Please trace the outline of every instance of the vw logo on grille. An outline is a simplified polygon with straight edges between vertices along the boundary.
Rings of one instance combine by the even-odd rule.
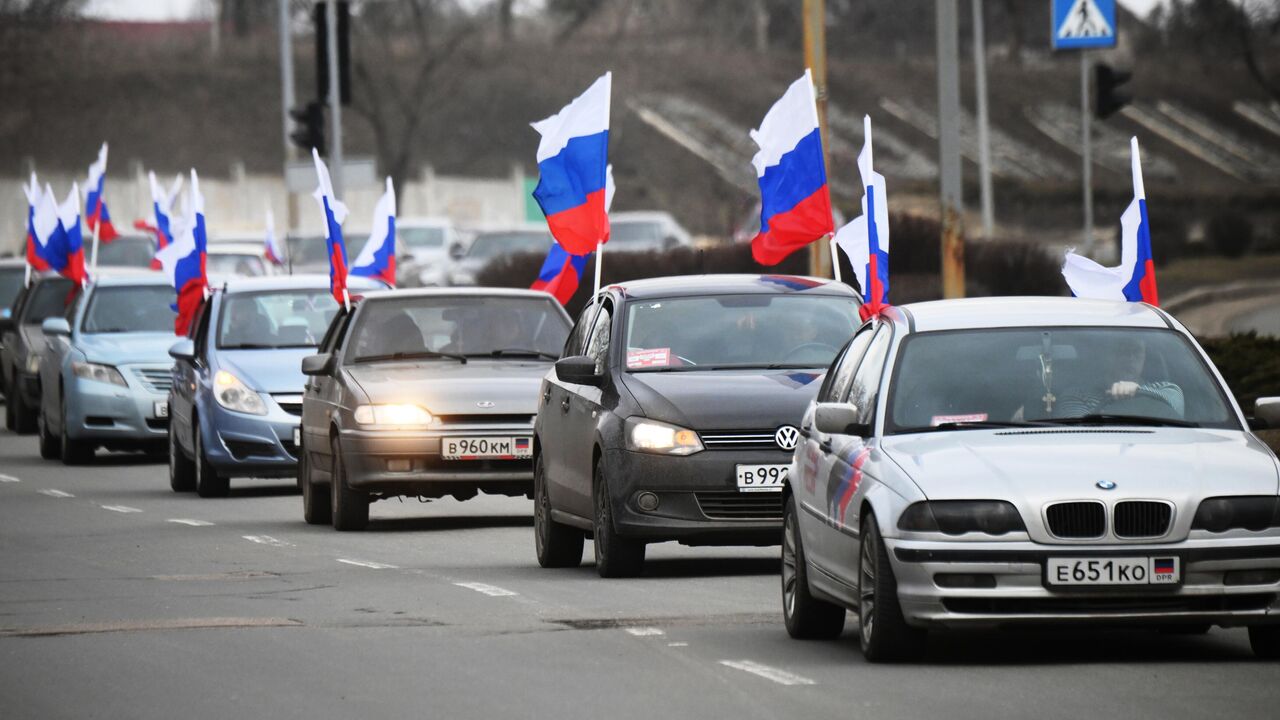
[[[799,431],[795,426],[785,425],[780,427],[776,430],[774,438],[777,445],[783,450],[791,451],[795,449],[798,443],[799,437]]]
[[[476,403],[477,407],[486,409],[495,407],[495,403],[491,401],[480,401]]]
[[[1100,480],[1095,484],[1099,489],[1106,490],[1111,490],[1116,489],[1117,485],[1114,481],[1106,480]]]

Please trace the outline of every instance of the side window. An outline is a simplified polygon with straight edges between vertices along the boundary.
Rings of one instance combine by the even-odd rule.
[[[212,299],[208,299],[203,302],[195,320],[192,322],[195,357],[199,359],[206,359],[208,332],[213,303]]]
[[[819,402],[841,402],[846,398],[854,377],[854,372],[872,339],[874,328],[870,326],[864,328],[852,338],[839,360],[833,367],[819,397]]]
[[[63,316],[69,325],[74,325],[75,316],[82,305],[87,294],[82,291],[77,292],[73,300],[69,303]]]
[[[587,342],[585,354],[596,361],[596,372],[602,372],[606,366],[607,362],[611,329],[612,307],[611,302],[605,301],[600,310],[591,329]]]
[[[339,349],[346,333],[347,328],[354,313],[348,312],[344,309],[339,309],[321,341],[318,349],[318,353],[333,353]]]
[[[593,302],[585,307],[580,314],[569,336],[566,341],[562,357],[571,357],[583,354],[584,341],[590,327],[593,314],[599,307]]]
[[[858,422],[870,424],[874,419],[880,383],[891,338],[891,326],[886,323],[879,327],[853,378],[847,401],[858,407]]]

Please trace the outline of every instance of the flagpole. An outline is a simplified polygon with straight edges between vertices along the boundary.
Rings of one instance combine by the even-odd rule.
[[[100,217],[97,223],[95,221],[93,228],[93,246],[91,266],[91,274],[96,275],[99,243],[99,230],[101,222]]]
[[[838,247],[834,233],[829,236],[829,244],[831,256],[831,260],[834,278],[837,283],[842,282],[840,263],[839,260]]]
[[[28,258],[25,263],[25,268],[24,287],[30,287],[31,274],[32,268]],[[26,254],[24,249],[24,255]]]
[[[593,299],[599,294],[601,287],[601,270],[603,251],[606,243],[598,241],[594,266],[594,286]]]

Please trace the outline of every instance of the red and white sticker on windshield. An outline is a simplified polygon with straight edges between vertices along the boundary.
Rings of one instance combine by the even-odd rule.
[[[665,367],[671,365],[671,348],[655,348],[653,349],[632,349],[627,352],[627,368],[632,369],[655,367]]]
[[[932,417],[930,425],[934,427],[948,423],[981,422],[986,421],[989,417],[987,413],[974,413],[972,414],[942,415],[936,415]]]

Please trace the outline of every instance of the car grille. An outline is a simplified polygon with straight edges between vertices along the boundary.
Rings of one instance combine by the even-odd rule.
[[[1115,506],[1113,513],[1113,530],[1116,536],[1122,538],[1155,538],[1164,536],[1169,530],[1173,513],[1172,506],[1166,502],[1146,501],[1122,501]]]
[[[1106,529],[1106,510],[1102,503],[1090,501],[1082,502],[1064,502],[1049,506],[1046,511],[1049,532],[1056,537],[1066,539],[1090,539],[1102,537]]]
[[[737,431],[712,431],[698,433],[705,448],[709,450],[780,450],[775,440],[775,431],[747,430]]]
[[[695,497],[704,515],[711,519],[744,520],[780,520],[782,516],[782,492],[760,493],[745,493],[734,491],[708,491],[695,493]]]
[[[302,414],[303,400],[303,396],[298,394],[278,394],[272,396],[276,403],[286,412],[292,415],[300,417]]]
[[[134,374],[137,378],[146,388],[154,393],[161,394],[169,393],[172,383],[172,379],[171,370],[158,368],[133,368]]]

